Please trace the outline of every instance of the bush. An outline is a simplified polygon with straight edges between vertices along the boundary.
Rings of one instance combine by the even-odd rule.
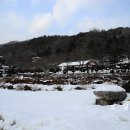
[[[54,90],[63,91],[63,88],[60,86],[58,86],[54,88]]]
[[[12,85],[8,85],[10,86],[7,86],[7,89],[11,90],[14,89]]]
[[[77,85],[77,82],[71,81],[70,84],[73,85]]]
[[[31,91],[32,90],[30,86],[26,85],[24,87],[25,92],[26,91]]]
[[[126,91],[127,92],[129,93],[130,91],[130,81],[129,79],[128,83],[123,84],[122,86]]]
[[[80,87],[76,87],[75,90],[85,90],[85,88]]]

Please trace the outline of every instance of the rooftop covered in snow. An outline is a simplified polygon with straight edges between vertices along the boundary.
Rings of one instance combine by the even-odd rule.
[[[59,67],[66,66],[76,66],[85,65],[91,62],[92,63],[93,62],[97,63],[96,62],[95,60],[87,60],[85,61],[80,61],[70,62],[66,62],[59,64]]]

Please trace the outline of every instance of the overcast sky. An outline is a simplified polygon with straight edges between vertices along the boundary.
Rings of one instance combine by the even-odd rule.
[[[64,34],[69,35],[76,34],[80,32],[84,32],[89,31],[89,30],[94,28],[103,29],[115,28],[120,26],[125,27],[130,27],[130,0],[0,0],[0,44],[15,40],[23,40],[44,35],[51,35],[60,34],[60,35]]]

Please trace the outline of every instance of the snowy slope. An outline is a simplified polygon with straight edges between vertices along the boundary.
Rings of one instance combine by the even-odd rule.
[[[55,91],[51,91],[33,92],[29,91],[23,92],[25,91],[4,90],[0,89],[0,117],[2,117],[0,121],[0,129],[5,128],[2,130],[105,130],[129,130],[130,128],[130,109],[128,106],[130,105],[130,101],[125,102],[124,105],[104,106],[102,106],[94,105],[96,97],[93,94],[93,90],[75,91],[61,91],[63,92]],[[129,98],[130,100],[130,96],[129,94]]]

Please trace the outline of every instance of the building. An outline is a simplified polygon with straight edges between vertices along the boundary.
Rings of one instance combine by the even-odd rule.
[[[59,67],[63,73],[63,70],[67,67],[72,67],[70,66],[79,67],[91,67],[95,65],[99,65],[97,61],[95,60],[85,60],[87,61],[82,61],[70,62],[66,62],[59,64]]]

